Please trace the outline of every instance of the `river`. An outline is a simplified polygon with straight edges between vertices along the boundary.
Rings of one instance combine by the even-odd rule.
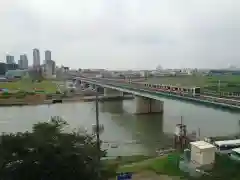
[[[99,104],[100,115],[99,115],[100,123],[104,125],[104,131],[101,135],[101,139],[107,141],[117,143],[120,145],[116,148],[108,147],[108,144],[104,144],[102,148],[108,148],[108,152],[109,156],[139,154],[148,154],[154,152],[158,148],[162,148],[172,144],[172,142],[169,137],[174,133],[175,125],[180,122],[180,117],[183,116],[183,123],[187,125],[187,129],[189,132],[196,131],[200,128],[201,137],[227,135],[240,132],[240,128],[239,124],[240,114],[207,107],[199,105],[163,98],[164,102],[164,114],[134,115],[133,112],[135,108],[134,100],[129,100],[114,102],[104,102]],[[50,117],[55,115],[63,117],[68,123],[70,129],[81,127],[86,127],[91,132],[92,128],[92,124],[95,124],[95,102],[78,102],[76,103],[69,103],[48,105],[13,107],[0,107],[0,132],[15,132],[31,130],[33,124],[39,122],[48,121]],[[126,143],[134,140],[142,142],[140,143]]]

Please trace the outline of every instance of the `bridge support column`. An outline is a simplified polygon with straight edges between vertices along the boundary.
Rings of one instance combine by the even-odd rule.
[[[135,97],[136,103],[136,109],[135,114],[140,114],[157,113],[163,113],[164,104],[163,101],[161,101],[157,100],[144,97],[135,96],[137,97]]]
[[[104,88],[104,96],[123,96],[123,92],[108,88]]]

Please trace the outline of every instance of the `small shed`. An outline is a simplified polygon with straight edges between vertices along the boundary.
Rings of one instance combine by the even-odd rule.
[[[215,161],[215,155],[216,147],[213,145],[207,142],[203,141],[195,141],[190,143],[191,145],[191,161],[198,166],[205,166],[213,164]]]

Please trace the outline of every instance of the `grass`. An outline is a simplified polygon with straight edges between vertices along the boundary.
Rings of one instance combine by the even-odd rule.
[[[114,164],[117,162],[119,166],[120,165],[124,165],[138,162],[151,158],[150,156],[140,155],[134,155],[132,156],[123,156],[119,158],[109,159],[103,160],[101,160],[105,163],[109,165]]]
[[[57,88],[56,84],[50,81],[45,80],[41,82],[33,82],[26,80],[18,80],[20,81],[12,82],[0,82],[0,88],[3,89],[8,89],[13,91],[17,90],[28,91],[34,91],[36,87],[37,90],[42,90],[46,92],[47,93],[56,93],[57,89]]]
[[[182,77],[176,76],[177,77],[172,77],[168,76],[170,77],[158,77],[150,78],[146,81],[150,83],[163,84],[168,84],[182,86],[201,86],[205,83],[204,81],[204,77],[186,76],[180,76]]]
[[[126,165],[123,165],[118,168],[118,172],[126,172],[139,173],[145,171],[152,171],[158,174],[161,174],[173,176],[183,176],[184,174],[178,167],[177,159],[178,155],[176,154],[172,154],[171,157],[173,157],[173,159],[169,158],[171,156],[168,156],[158,157],[146,160],[139,162]]]

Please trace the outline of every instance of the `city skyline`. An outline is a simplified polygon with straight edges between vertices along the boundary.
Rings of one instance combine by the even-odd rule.
[[[40,49],[36,48],[32,48],[32,52],[29,54],[26,53],[26,51],[23,53],[18,53],[20,52],[15,53],[13,52],[9,52],[9,51],[5,53],[5,55],[1,61],[1,57],[0,60],[0,62],[5,62],[6,64],[6,60],[8,56],[9,56],[13,57],[14,63],[16,63],[16,65],[21,58],[22,55],[23,56],[26,56],[28,61],[28,63],[31,62],[30,64],[32,65],[34,64],[34,60],[33,53],[34,49],[39,51],[39,54],[40,64],[44,64],[45,59],[46,61],[46,56],[51,58],[47,60],[52,60],[51,57],[52,51],[50,50],[45,50],[41,51]],[[16,56],[21,57],[19,58],[14,58],[16,57],[18,57]],[[41,60],[41,57],[45,57],[43,58]],[[13,55],[13,54],[17,54],[18,55]],[[17,61],[14,60],[16,59]],[[32,58],[29,58],[30,57]]]
[[[199,68],[220,68],[225,67],[230,63],[239,66],[240,62],[240,56],[238,48],[240,44],[240,23],[240,2],[232,0],[211,0],[213,1],[201,0],[192,1],[186,0],[181,1],[175,0],[163,1],[153,0],[123,1],[113,0],[90,0],[86,2],[81,0],[72,2],[65,0],[59,0],[57,7],[55,1],[39,0],[15,0],[0,3],[0,9],[2,13],[0,19],[4,28],[0,29],[1,42],[0,57],[4,56],[5,52],[11,51],[14,56],[19,56],[18,52],[26,52],[30,56],[32,47],[37,47],[42,50],[45,49],[51,49],[54,54],[54,58],[60,65],[63,64],[70,67],[91,68],[124,69],[153,69],[159,64],[166,68],[198,67]],[[41,57],[44,57],[44,52],[41,51]],[[20,26],[19,22],[24,25]]]

